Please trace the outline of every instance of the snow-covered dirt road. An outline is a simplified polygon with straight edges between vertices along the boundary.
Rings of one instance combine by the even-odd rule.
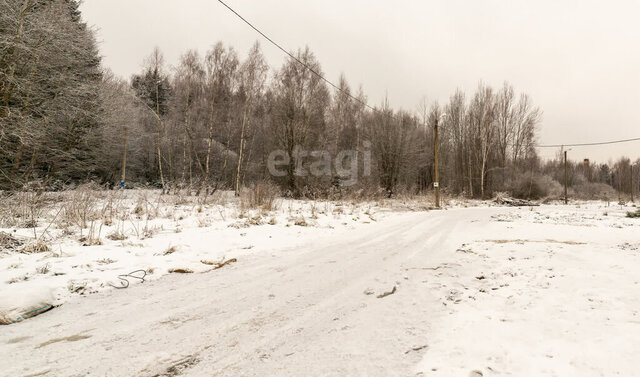
[[[535,208],[466,208],[395,215],[352,233],[347,231],[278,251],[248,254],[233,264],[211,272],[182,275],[175,274],[120,290],[110,290],[74,299],[40,316],[0,329],[0,375],[7,376],[406,376],[535,375],[582,376],[637,375],[635,364],[636,351],[640,348],[640,273],[640,221],[624,218],[624,210],[598,206],[546,206]]]

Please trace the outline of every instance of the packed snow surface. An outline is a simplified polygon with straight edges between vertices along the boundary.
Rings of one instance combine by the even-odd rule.
[[[537,207],[498,207],[477,203],[465,209],[463,202],[439,211],[384,210],[381,206],[288,201],[268,213],[224,213],[226,207],[206,207],[190,212],[176,206],[170,218],[159,216],[145,225],[156,230],[147,237],[134,236],[135,219],[121,226],[127,238],[118,240],[102,239],[102,245],[83,246],[75,237],[49,237],[49,251],[26,254],[15,250],[3,252],[0,261],[0,282],[5,297],[43,287],[51,290],[58,306],[42,315],[0,328],[0,376],[203,376],[584,376],[637,375],[637,351],[640,347],[640,231],[640,220],[624,217],[633,207],[601,202],[544,205]],[[123,286],[117,276],[144,269],[146,282],[131,277],[129,288],[115,289],[110,285]],[[28,230],[5,228],[4,232],[27,238]],[[237,261],[216,269],[206,263],[232,260]]]

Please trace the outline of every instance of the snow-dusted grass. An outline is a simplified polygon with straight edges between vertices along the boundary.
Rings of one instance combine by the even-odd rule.
[[[238,199],[230,192],[217,192],[207,198],[181,194],[163,195],[157,190],[96,190],[90,187],[82,187],[76,190],[59,193],[19,193],[3,201],[0,234],[4,236],[6,245],[0,253],[0,307],[8,307],[26,292],[40,292],[46,297],[55,297],[53,304],[58,305],[75,295],[84,295],[127,285],[117,276],[141,270],[137,275],[149,280],[156,279],[168,273],[198,273],[208,271],[217,263],[253,253],[285,249],[303,241],[307,242],[332,234],[356,229],[388,215],[390,211],[427,208],[415,200],[397,200],[381,202],[348,202],[295,200],[277,198],[257,199],[249,192]],[[140,279],[124,277],[131,284],[139,283]]]

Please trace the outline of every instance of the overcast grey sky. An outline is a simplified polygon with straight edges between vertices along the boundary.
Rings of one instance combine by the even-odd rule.
[[[507,79],[517,90],[529,93],[545,113],[539,134],[539,143],[548,144],[591,142],[640,137],[640,27],[637,23],[640,3],[635,1],[543,0],[451,0],[429,1],[335,0],[225,0],[228,4],[286,48],[292,50],[308,45],[320,61],[327,78],[334,81],[343,72],[352,86],[362,85],[371,105],[379,104],[387,93],[393,107],[415,110],[423,97],[444,103],[457,87],[470,94],[481,80],[497,88]],[[283,54],[264,40],[217,1],[208,0],[171,1],[167,0],[86,0],[81,8],[86,21],[97,28],[104,64],[120,75],[127,77],[140,70],[143,60],[156,45],[160,47],[170,65],[175,64],[180,54],[191,48],[204,52],[217,41],[234,46],[243,57],[255,40],[260,40],[266,57],[273,68],[278,68],[284,60]],[[575,159],[589,158],[601,162],[624,155],[640,158],[640,141],[610,146],[575,148],[568,153]],[[543,157],[551,156],[557,151],[548,149],[540,152]]]

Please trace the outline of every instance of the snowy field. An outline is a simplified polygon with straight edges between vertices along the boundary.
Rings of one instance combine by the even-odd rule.
[[[39,200],[37,209],[32,209],[34,198],[28,194],[15,200],[14,216],[6,214],[0,232],[0,242],[4,248],[0,251],[0,308],[7,317],[12,302],[22,305],[24,301],[51,301],[56,307],[72,297],[96,293],[105,289],[121,288],[141,282],[140,276],[146,281],[154,280],[168,273],[203,273],[241,259],[246,255],[288,248],[300,243],[323,239],[345,231],[353,231],[396,212],[425,209],[428,205],[411,201],[365,202],[361,203],[276,199],[265,208],[244,203],[245,198],[235,198],[232,192],[219,192],[204,201],[201,196],[161,195],[158,190],[106,191],[83,190],[79,192],[64,193]],[[20,314],[14,310],[8,320]]]
[[[151,190],[134,193],[91,194],[85,223],[74,224],[80,216],[55,200],[31,219],[28,204],[14,224],[3,218],[4,248],[0,255],[0,304],[5,318],[13,319],[26,306],[51,302],[56,307],[41,315],[0,328],[0,355],[0,375],[5,376],[133,376],[263,376],[267,375],[362,376],[637,376],[636,355],[640,345],[640,231],[640,219],[626,218],[633,206],[599,202],[542,205],[537,207],[501,207],[489,202],[450,202],[444,211],[427,211],[428,204],[415,200],[361,203],[279,200],[268,209],[249,208],[225,192],[205,203],[189,197],[161,196]],[[119,278],[138,269],[145,283],[134,277]]]

